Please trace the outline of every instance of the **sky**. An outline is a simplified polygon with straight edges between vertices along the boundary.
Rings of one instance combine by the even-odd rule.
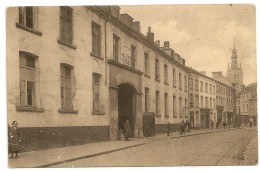
[[[234,43],[237,50],[238,64],[241,62],[244,76],[244,84],[247,85],[256,81],[257,77],[256,76],[257,71],[256,66],[256,28],[255,5],[228,5],[164,5],[128,6],[120,5],[121,13],[127,13],[134,18],[134,21],[140,21],[141,25],[141,32],[146,35],[149,26],[155,35],[155,40],[160,40],[162,47],[164,41],[170,41],[171,48],[183,57],[186,61],[186,65],[200,71],[206,71],[207,75],[211,77],[211,72],[218,71],[222,71],[225,77],[228,66],[231,62],[231,56]]]

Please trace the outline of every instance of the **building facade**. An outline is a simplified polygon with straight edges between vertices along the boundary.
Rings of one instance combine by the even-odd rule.
[[[188,112],[188,72],[185,66],[185,60],[171,48],[167,40],[161,48],[158,41],[154,42],[154,35],[149,27],[146,37],[140,31],[140,23],[127,14],[120,14],[119,6],[94,7],[77,6],[73,7],[15,7],[7,9],[7,65],[8,123],[16,120],[21,128],[23,140],[23,146],[32,150],[58,147],[100,141],[113,140],[117,139],[125,121],[129,119],[133,137],[143,137],[143,113],[155,113],[155,133],[164,132],[166,124],[170,122],[173,130],[177,130],[178,122],[189,119]]]

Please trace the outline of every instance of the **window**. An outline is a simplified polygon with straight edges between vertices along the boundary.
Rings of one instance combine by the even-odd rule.
[[[173,116],[176,117],[176,96],[173,96]]]
[[[148,53],[144,53],[144,65],[145,63],[144,68],[144,74],[149,75],[149,54]]]
[[[168,109],[168,95],[169,94],[165,93],[165,117],[168,117],[169,116]]]
[[[215,85],[213,85],[213,95],[215,95]]]
[[[185,114],[184,112],[185,115],[185,118],[187,118],[187,114],[188,110],[187,105],[187,99],[185,99],[185,108],[184,106],[185,110]]]
[[[73,42],[73,10],[72,8],[63,6],[64,7],[60,7],[60,41],[66,44],[67,44],[71,45]]]
[[[149,108],[149,88],[146,87],[145,90],[145,112],[148,112]]]
[[[61,74],[61,108],[64,109],[72,109],[72,103],[71,82],[71,73],[72,67],[68,65],[64,64],[61,64],[60,70]]]
[[[113,37],[113,60],[117,62],[118,62],[119,52],[119,48],[120,48],[119,44],[120,38],[114,34]]]
[[[135,68],[136,52],[136,47],[132,45],[131,46],[131,67],[134,68]]]
[[[160,96],[159,91],[156,91],[156,115],[159,116],[160,116]]]
[[[160,77],[159,74],[160,76],[159,69],[159,60],[157,59],[155,59],[155,80],[159,81]]]
[[[100,81],[101,75],[97,73],[93,73],[92,77],[93,79],[93,111],[96,112],[100,112]]]
[[[182,118],[183,114],[182,102],[182,98],[180,97],[179,97],[179,116],[181,116]]]
[[[212,98],[210,98],[210,107],[212,110]]]
[[[168,67],[165,63],[164,68],[164,83],[168,83]]]
[[[19,7],[19,24],[21,24],[28,28],[33,29],[34,29],[34,25],[35,21],[34,20],[34,8],[32,7]]]
[[[92,23],[92,55],[99,57],[101,57],[101,26],[93,22]]]
[[[216,105],[215,98],[213,98],[213,109],[216,109]]]
[[[212,85],[210,83],[210,94],[212,94]]]
[[[193,108],[194,107],[194,103],[193,94],[190,94],[190,107]]]
[[[173,71],[173,86],[176,87],[176,73],[174,68]]]
[[[187,76],[185,76],[184,79],[184,88],[186,92],[187,90],[187,84],[188,86]]]
[[[182,90],[182,76],[180,72],[179,75],[179,89]]]
[[[209,107],[208,104],[208,97],[205,97],[205,107],[208,108]]]
[[[197,95],[195,95],[195,107],[199,107],[199,96]]]
[[[198,80],[195,80],[195,90],[198,91],[199,89]]]
[[[190,90],[193,90],[193,79],[191,77],[189,80],[189,86]]]
[[[201,96],[201,108],[205,107],[204,106],[203,96]]]
[[[21,52],[19,54],[19,63],[20,81],[20,105],[23,106],[35,106],[35,58],[31,56]]]
[[[202,81],[200,81],[200,92],[203,92],[204,90],[204,85]]]
[[[208,93],[208,83],[205,83],[205,93]]]

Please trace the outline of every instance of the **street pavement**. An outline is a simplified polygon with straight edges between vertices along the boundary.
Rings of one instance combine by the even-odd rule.
[[[239,149],[241,145],[246,143],[241,140],[247,140],[249,136],[256,135],[256,130],[254,129],[249,130],[248,128],[232,129],[218,130],[210,130],[206,129],[198,130],[194,130],[185,136],[173,133],[168,137],[164,134],[160,134],[153,137],[143,138],[132,138],[131,141],[111,141],[87,144],[82,145],[59,148],[21,153],[17,159],[9,159],[9,167],[21,168],[28,167],[77,167],[100,166],[170,166],[193,165],[228,165],[234,161],[227,163],[223,163],[221,159],[216,163],[209,162],[208,159],[213,158],[209,161],[215,161],[220,158],[230,158],[230,156],[226,154],[229,149],[235,147]]]

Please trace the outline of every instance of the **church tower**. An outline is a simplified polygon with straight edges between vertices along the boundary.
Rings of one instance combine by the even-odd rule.
[[[238,59],[237,55],[237,51],[235,47],[235,42],[234,45],[232,52],[231,60],[231,64],[230,69],[228,65],[227,76],[228,80],[232,82],[231,83],[235,85],[236,90],[240,91],[243,85],[243,71],[241,67],[241,63],[240,61],[240,66],[238,66],[238,62],[237,59]]]

